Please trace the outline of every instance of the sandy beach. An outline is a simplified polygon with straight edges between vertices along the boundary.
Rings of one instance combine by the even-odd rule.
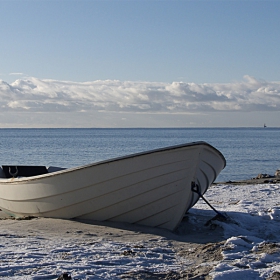
[[[94,241],[99,242],[113,242],[125,244],[131,249],[124,250],[117,253],[121,254],[127,254],[127,258],[133,257],[133,251],[138,246],[148,249],[157,247],[168,248],[184,258],[191,261],[187,270],[175,272],[169,271],[147,275],[148,272],[138,272],[134,276],[132,272],[118,276],[122,279],[142,279],[156,277],[153,279],[193,279],[199,276],[207,276],[211,269],[211,265],[201,266],[205,261],[213,261],[221,259],[219,247],[224,243],[223,232],[222,228],[218,227],[203,226],[209,219],[209,217],[196,217],[200,222],[196,227],[190,226],[187,217],[184,219],[179,227],[174,233],[166,230],[135,225],[117,223],[81,221],[54,219],[43,218],[23,219],[12,219],[1,210],[0,215],[1,234],[3,237],[3,229],[10,234],[24,238],[29,238],[34,236],[38,239],[43,240],[48,239],[48,244],[51,240],[55,243],[56,239],[66,243],[72,242],[79,243],[81,242],[90,243]],[[57,275],[68,272],[66,271],[60,271]]]
[[[107,222],[96,222],[42,218],[13,219],[0,210],[0,239],[1,243],[0,279],[57,279],[62,273],[69,275],[73,279],[238,279],[280,279],[280,268],[278,264],[280,259],[280,205],[279,198],[280,184],[231,185],[227,184],[218,184],[212,186],[208,191],[206,197],[214,206],[230,217],[229,221],[210,220],[216,215],[201,199],[191,210],[182,221],[179,227],[173,232],[166,230],[135,225]]]

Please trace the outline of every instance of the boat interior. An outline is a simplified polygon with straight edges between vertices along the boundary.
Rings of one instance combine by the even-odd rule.
[[[50,166],[51,167],[41,166],[32,166],[12,165],[2,165],[2,167],[0,167],[0,178],[9,178],[24,177],[28,177],[46,174],[46,173],[50,173],[62,170],[66,169],[65,168]]]

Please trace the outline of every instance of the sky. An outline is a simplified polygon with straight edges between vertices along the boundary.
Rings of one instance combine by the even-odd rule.
[[[0,0],[0,23],[1,27],[0,64],[0,127],[232,127],[261,126],[265,123],[269,126],[280,127],[280,31],[280,1],[235,1],[216,1],[212,0],[204,1],[171,0],[167,1],[127,0],[73,1]]]

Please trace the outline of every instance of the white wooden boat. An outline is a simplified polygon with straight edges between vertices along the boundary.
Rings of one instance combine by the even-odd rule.
[[[29,166],[2,166],[0,174],[0,209],[16,217],[31,216],[71,219],[71,218],[134,223],[148,226],[165,228],[171,230],[175,229],[188,209],[196,203],[199,197],[191,188],[192,183],[196,183],[203,195],[226,164],[224,157],[217,149],[204,142],[196,142],[186,144],[168,147],[117,158],[70,169],[52,168]]]

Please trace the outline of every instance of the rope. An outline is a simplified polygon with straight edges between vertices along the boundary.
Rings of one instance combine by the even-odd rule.
[[[214,211],[215,211],[218,216],[219,216],[224,220],[228,220],[228,218],[224,215],[215,209],[204,197],[199,190],[199,186],[193,182],[191,184],[191,190],[199,195],[199,197],[203,199],[206,204]]]

